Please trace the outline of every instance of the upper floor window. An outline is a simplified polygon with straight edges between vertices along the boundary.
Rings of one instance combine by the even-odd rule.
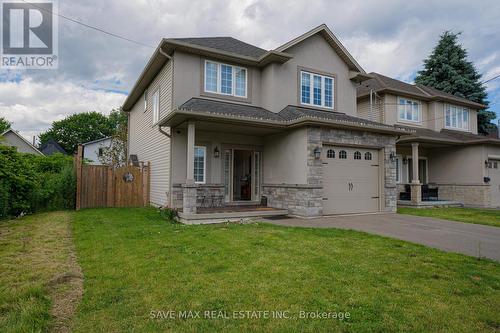
[[[398,98],[398,120],[400,121],[421,122],[421,111],[420,104],[416,101],[408,99],[402,98]]]
[[[301,71],[301,80],[301,87],[300,91],[301,97],[301,103],[306,105],[310,105],[323,107],[333,109],[334,103],[334,97],[333,93],[334,85],[334,78],[327,76]]]
[[[159,90],[156,90],[153,95],[152,98],[153,124],[156,124],[159,120]]]
[[[467,108],[450,105],[446,105],[445,112],[445,127],[450,128],[464,130],[469,130],[469,111]]]
[[[204,90],[206,92],[226,95],[247,98],[247,69],[241,67],[210,61],[205,61]]]

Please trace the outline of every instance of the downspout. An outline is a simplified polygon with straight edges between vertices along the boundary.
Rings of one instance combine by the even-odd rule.
[[[172,59],[173,58],[162,50],[161,45],[159,48],[159,53],[163,55],[169,60],[171,61]],[[158,127],[159,128],[159,132],[163,134],[169,138],[170,140],[171,138],[171,134],[169,134],[162,129],[160,124]]]
[[[373,89],[370,89],[370,110],[369,117],[367,118],[371,119],[373,112],[373,99],[372,95],[373,93]]]

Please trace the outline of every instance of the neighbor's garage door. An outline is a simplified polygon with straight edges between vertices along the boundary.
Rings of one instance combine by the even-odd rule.
[[[500,207],[500,160],[489,160],[488,167],[490,180],[491,192],[491,206],[494,207]]]
[[[379,167],[378,150],[368,149],[328,146],[323,146],[323,179],[324,183],[323,214],[341,214],[354,213],[375,212],[379,211]]]

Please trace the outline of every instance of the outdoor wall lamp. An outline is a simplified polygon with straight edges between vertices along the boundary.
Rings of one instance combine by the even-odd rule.
[[[217,146],[216,146],[214,150],[214,156],[215,158],[219,158],[220,154],[220,152]]]
[[[315,159],[319,159],[321,156],[321,149],[318,147],[316,147],[313,152],[314,156]]]
[[[396,154],[395,152],[391,152],[390,155],[390,159],[393,164],[396,160]]]

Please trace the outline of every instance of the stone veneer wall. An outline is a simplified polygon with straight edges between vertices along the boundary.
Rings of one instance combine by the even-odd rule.
[[[381,149],[385,163],[380,167],[384,168],[383,181],[383,194],[382,211],[395,212],[397,203],[396,166],[390,159],[390,153],[396,153],[395,142],[396,136],[354,130],[324,128],[320,127],[309,127],[307,135],[307,164],[308,168],[307,179],[307,184],[288,185],[284,184],[263,184],[263,193],[268,199],[268,206],[278,208],[289,209],[291,214],[306,216],[319,216],[323,214],[323,159],[315,159],[313,151],[317,146],[322,150],[323,144],[342,145],[356,145]]]
[[[261,186],[263,191],[262,195],[267,197],[268,200],[267,205],[270,207],[289,210],[290,213],[294,215],[305,216],[317,216],[322,214],[322,195],[323,191],[321,187],[316,185],[298,185],[276,184],[265,184]]]
[[[491,186],[487,184],[466,185],[454,184],[437,184],[439,191],[438,195],[440,200],[448,200],[457,201],[462,203],[467,206],[485,207],[489,207],[491,204]]]
[[[221,184],[195,184],[196,190],[197,202],[196,206],[199,207],[201,206],[201,196],[217,196],[224,195],[224,186]],[[183,208],[183,189],[182,184],[174,184],[172,190],[172,208]]]

